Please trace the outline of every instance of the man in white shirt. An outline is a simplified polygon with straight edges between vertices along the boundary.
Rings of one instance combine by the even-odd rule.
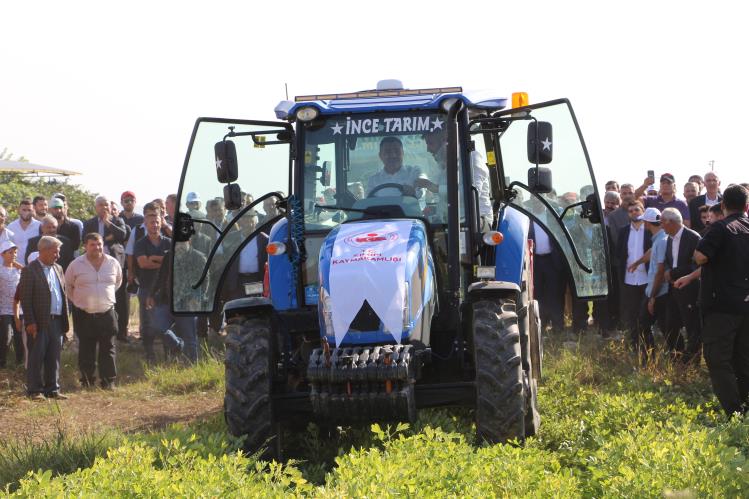
[[[383,164],[383,169],[370,177],[367,183],[367,195],[376,197],[387,196],[411,196],[419,198],[423,196],[423,189],[417,189],[416,179],[427,179],[418,167],[408,166],[403,166],[403,146],[401,140],[394,136],[389,136],[382,139],[380,146],[379,157]],[[403,190],[392,187],[377,189],[384,184],[400,184]]]
[[[647,261],[642,258],[651,247],[651,235],[644,226],[640,218],[644,213],[644,205],[638,200],[632,203],[628,208],[630,219],[630,225],[623,227],[619,233],[617,253],[620,274],[623,278],[621,288],[621,317],[625,327],[631,337],[635,337],[639,333],[638,320],[640,309],[643,302],[648,281],[647,269],[644,263],[637,263]]]
[[[19,204],[18,210],[19,218],[12,222],[8,227],[13,234],[13,241],[18,248],[18,255],[21,255],[21,259],[26,253],[27,242],[31,238],[40,235],[40,231],[41,223],[37,220],[33,218],[34,212],[31,198],[23,198]]]
[[[103,239],[99,233],[90,233],[85,236],[84,243],[85,253],[71,262],[65,274],[65,278],[67,294],[75,305],[75,321],[76,331],[79,341],[79,368],[81,372],[81,382],[84,387],[93,387],[96,379],[97,351],[98,347],[98,367],[101,386],[105,389],[113,389],[116,376],[115,352],[114,339],[118,328],[117,317],[114,306],[116,302],[115,294],[122,282],[122,268],[116,259],[104,253]]]

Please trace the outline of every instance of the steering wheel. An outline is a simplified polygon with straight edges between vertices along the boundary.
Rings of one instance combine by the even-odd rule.
[[[405,189],[406,186],[398,183],[386,183],[377,186],[371,190],[367,197],[368,198],[374,197],[374,194],[384,189],[389,188],[395,188],[399,190],[402,196],[407,196],[412,197],[418,199],[415,193],[415,189],[410,186],[413,192],[406,192]]]

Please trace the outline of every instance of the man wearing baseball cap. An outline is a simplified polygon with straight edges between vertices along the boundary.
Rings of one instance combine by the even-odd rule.
[[[131,191],[126,191],[121,194],[121,200],[122,210],[119,215],[132,230],[144,223],[144,217],[134,211],[136,202],[136,195]]]
[[[58,222],[56,233],[66,238],[73,249],[77,249],[80,245],[81,239],[81,231],[78,226],[71,221],[66,215],[64,201],[57,197],[52,197],[49,202],[49,212]]]
[[[668,284],[665,279],[665,261],[668,236],[661,227],[661,212],[656,208],[646,208],[646,211],[636,219],[644,222],[645,228],[652,234],[652,245],[650,250],[628,268],[628,272],[633,272],[638,266],[649,262],[646,290],[639,317],[639,335],[631,337],[633,350],[639,351],[643,364],[647,361],[648,357],[652,358],[652,352],[655,346],[652,326],[657,322],[661,331],[666,331],[666,316],[668,301]]]
[[[691,228],[689,207],[685,201],[676,197],[675,178],[673,174],[669,173],[663,173],[660,178],[660,191],[655,195],[647,195],[644,199],[644,204],[645,208],[653,207],[658,209],[660,212],[669,207],[677,209],[681,213],[684,225]],[[644,182],[635,192],[636,198],[644,196],[649,187],[653,185],[653,179],[650,177],[646,177]]]

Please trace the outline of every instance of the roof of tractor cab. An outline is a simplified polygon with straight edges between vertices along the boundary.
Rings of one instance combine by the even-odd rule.
[[[488,95],[484,92],[464,92],[461,87],[441,87],[425,89],[414,89],[392,88],[381,90],[371,90],[339,94],[324,94],[299,96],[295,98],[295,102],[283,101],[275,108],[277,118],[295,120],[297,111],[302,108],[313,107],[317,109],[321,115],[331,115],[345,113],[358,113],[378,111],[422,110],[439,109],[443,101],[450,98],[456,98],[462,100],[470,108],[496,111],[506,107],[507,98]]]

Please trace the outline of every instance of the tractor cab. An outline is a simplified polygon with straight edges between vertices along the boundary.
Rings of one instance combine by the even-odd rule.
[[[234,434],[251,434],[250,392],[274,399],[268,410],[272,421],[310,419],[337,421],[411,420],[419,406],[464,405],[476,407],[479,433],[491,441],[532,435],[538,423],[534,389],[541,376],[541,331],[532,286],[531,230],[544,230],[568,268],[572,292],[579,299],[595,299],[608,294],[608,255],[598,192],[587,152],[570,103],[565,99],[529,106],[525,94],[515,94],[510,108],[506,98],[476,96],[455,87],[409,90],[395,80],[385,80],[374,90],[341,94],[310,95],[279,103],[275,110],[278,122],[200,118],[195,126],[182,174],[174,234],[173,311],[177,314],[206,314],[222,309],[231,329],[227,350],[227,421]],[[258,356],[247,349],[255,342],[262,343],[269,385],[246,384],[242,372],[255,374],[257,366],[243,365]],[[509,376],[501,382],[518,383],[518,390],[500,389],[488,381]],[[260,436],[280,439],[280,432]],[[497,405],[511,412],[498,414]]]

